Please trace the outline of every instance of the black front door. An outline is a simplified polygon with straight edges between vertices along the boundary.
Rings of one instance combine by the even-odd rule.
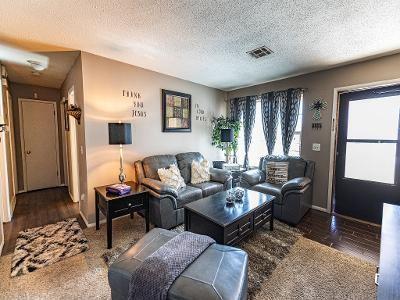
[[[337,147],[335,195],[334,211],[340,214],[375,223],[381,223],[382,211],[382,203],[400,204],[400,145],[399,141],[400,129],[400,86],[390,86],[392,87],[379,88],[355,92],[344,93],[340,95],[338,140]]]

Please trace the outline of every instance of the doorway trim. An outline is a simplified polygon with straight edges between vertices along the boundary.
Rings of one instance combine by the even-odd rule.
[[[73,202],[78,202],[80,206],[81,189],[79,179],[80,174],[79,157],[80,153],[79,148],[77,127],[74,118],[70,124],[68,140],[69,149],[67,149],[67,153],[68,171],[68,190],[71,198]],[[75,91],[74,84],[68,90],[66,100],[69,105],[76,104]],[[72,191],[70,191],[71,184],[72,182]],[[71,94],[73,96],[71,99]],[[69,173],[71,169],[71,174]]]
[[[21,156],[23,170],[23,187],[24,187],[23,191],[27,193],[27,171],[25,157],[24,155],[25,151],[25,144],[23,128],[23,123],[24,121],[22,107],[22,102],[37,102],[41,103],[52,104],[54,108],[55,114],[55,122],[56,144],[56,157],[58,170],[57,181],[59,187],[61,184],[60,173],[60,158],[59,139],[58,118],[57,105],[57,101],[48,101],[33,99],[22,98],[18,98],[19,119],[20,131]]]
[[[358,91],[394,85],[400,84],[400,78],[395,78],[397,79],[378,81],[366,83],[334,88],[333,93],[332,115],[331,124],[330,156],[329,169],[328,181],[327,204],[327,213],[333,213],[332,209],[333,207],[333,188],[335,183],[336,161],[336,154],[337,140],[339,113],[340,92],[349,92]]]

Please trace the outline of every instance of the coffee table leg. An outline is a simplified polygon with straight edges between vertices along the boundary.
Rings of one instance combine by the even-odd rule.
[[[273,227],[274,213],[274,203],[272,202],[271,210],[271,214],[270,227],[270,231],[273,231]]]
[[[149,226],[150,228],[149,223],[149,196],[147,192],[145,202],[146,203],[145,206],[145,218],[146,228],[146,232],[149,232]]]

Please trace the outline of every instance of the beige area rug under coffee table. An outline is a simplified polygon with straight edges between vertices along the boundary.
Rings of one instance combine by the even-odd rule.
[[[299,236],[282,261],[280,261],[270,275],[263,278],[260,288],[255,294],[254,299],[375,299],[376,295],[374,281],[375,267],[371,264],[354,257],[346,255],[328,247]],[[105,228],[103,224],[98,232],[93,228],[84,229],[84,233],[89,241],[89,250],[29,274],[12,278],[10,276],[11,254],[0,258],[0,299],[110,299],[110,292],[107,279],[107,267],[102,257],[106,250]],[[139,216],[132,220],[128,217],[113,221],[113,235],[115,248],[124,247],[130,242],[139,239],[144,233],[144,222]],[[256,238],[262,243],[262,239]]]

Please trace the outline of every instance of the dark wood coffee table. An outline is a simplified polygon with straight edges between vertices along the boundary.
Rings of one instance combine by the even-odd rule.
[[[207,235],[215,239],[217,243],[227,245],[233,245],[237,244],[266,223],[270,221],[270,230],[273,230],[273,205],[275,197],[254,191],[245,189],[245,193],[242,202],[231,205],[226,204],[227,190],[188,204],[184,206],[185,214],[185,230],[195,233]]]

